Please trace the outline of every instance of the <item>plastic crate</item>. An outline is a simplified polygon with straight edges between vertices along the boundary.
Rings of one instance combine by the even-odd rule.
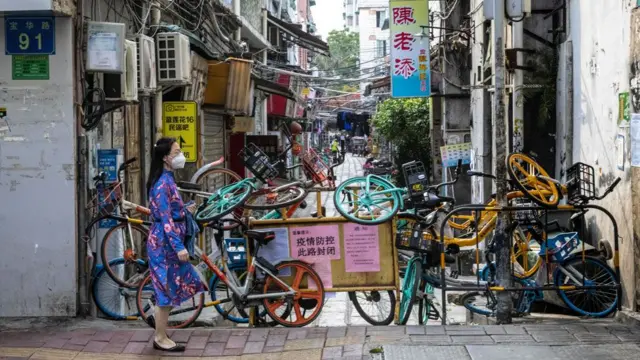
[[[552,262],[563,262],[570,256],[572,252],[580,246],[581,242],[577,232],[565,232],[561,233],[557,233],[546,239],[546,242],[541,245],[539,253],[540,256],[544,256],[548,250],[549,258]]]
[[[596,194],[595,185],[595,172],[592,166],[579,162],[570,167],[567,171],[567,181],[568,203],[572,205],[582,205],[595,198]]]
[[[229,265],[246,265],[247,260],[246,253],[246,238],[225,238],[224,243],[225,249],[228,255],[228,261]]]
[[[244,164],[254,176],[264,182],[271,180],[277,177],[279,173],[275,166],[270,163],[269,156],[257,146],[253,143],[249,143],[246,147],[241,150],[239,154],[243,159]]]
[[[418,199],[422,199],[427,186],[428,186],[428,180],[425,168],[422,162],[418,161],[411,161],[413,162],[406,163],[402,165],[402,169],[405,183],[409,191],[409,195],[413,198]]]

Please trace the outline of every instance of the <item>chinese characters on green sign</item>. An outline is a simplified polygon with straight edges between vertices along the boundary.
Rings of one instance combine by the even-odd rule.
[[[12,55],[12,80],[49,80],[50,75],[49,70],[49,55]]]

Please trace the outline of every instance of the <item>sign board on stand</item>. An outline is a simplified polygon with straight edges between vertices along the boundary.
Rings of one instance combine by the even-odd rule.
[[[198,157],[197,128],[198,119],[197,114],[197,106],[196,102],[188,101],[183,101],[179,102],[163,102],[163,135],[167,137],[173,137],[178,141],[183,152],[187,162],[196,162]]]

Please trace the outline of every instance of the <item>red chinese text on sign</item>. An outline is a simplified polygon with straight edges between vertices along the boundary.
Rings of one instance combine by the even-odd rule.
[[[412,24],[416,22],[413,16],[413,7],[397,7],[393,9],[393,23],[397,25],[405,25]]]
[[[394,75],[399,75],[406,79],[412,76],[416,69],[414,65],[414,60],[410,58],[404,58],[402,59],[395,59],[394,70]]]
[[[414,41],[413,35],[409,33],[405,32],[401,32],[394,35],[393,44],[394,48],[398,50],[408,51],[412,50],[412,46]]]

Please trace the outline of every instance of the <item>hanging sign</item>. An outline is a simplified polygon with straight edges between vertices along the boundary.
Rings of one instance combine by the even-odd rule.
[[[179,143],[187,162],[196,162],[198,153],[197,148],[197,103],[190,101],[183,101],[179,102],[163,102],[163,135],[169,137],[175,138]]]
[[[422,37],[422,26],[429,26],[428,1],[420,0],[390,0],[391,73],[391,97],[429,97],[431,89],[430,83],[429,46],[430,40],[427,32]]]

